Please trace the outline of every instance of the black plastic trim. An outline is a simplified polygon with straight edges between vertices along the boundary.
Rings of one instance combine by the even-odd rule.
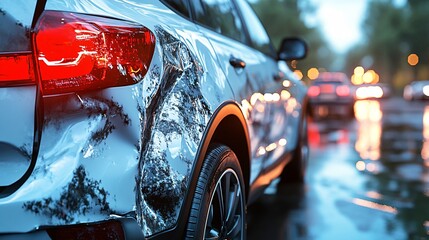
[[[136,220],[137,219],[131,218],[118,218],[117,221],[121,222],[122,227],[124,234],[126,240],[131,239],[145,239],[144,235],[140,226]]]
[[[34,11],[33,19],[32,23],[31,28],[34,29],[40,16],[43,12],[45,9],[46,4],[47,0],[38,0],[36,6],[35,13]]]
[[[115,219],[111,219],[103,221],[97,222],[78,224],[67,225],[49,226],[43,226],[38,230],[30,232],[24,233],[20,233],[0,234],[0,240],[31,240],[35,239],[42,240],[46,239],[47,240],[51,240],[52,238],[49,234],[50,230],[60,230],[60,232],[62,228],[68,229],[67,228],[81,227],[82,229],[93,226],[98,225],[108,224],[116,221],[120,223],[123,232],[124,240],[135,240],[137,239],[144,240],[145,238],[141,229],[137,221],[133,218],[119,218]]]

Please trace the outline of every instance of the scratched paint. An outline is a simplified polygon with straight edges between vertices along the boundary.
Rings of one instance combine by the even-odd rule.
[[[107,198],[109,194],[104,188],[100,187],[100,180],[92,180],[87,174],[83,166],[79,166],[74,173],[71,181],[63,190],[58,199],[53,199],[51,196],[39,201],[31,201],[24,203],[23,208],[36,214],[37,215],[43,215],[52,220],[58,220],[61,224],[65,224],[75,222],[79,215],[85,215],[93,211],[98,211],[101,213],[109,213],[111,212]]]
[[[190,173],[199,143],[211,112],[207,102],[200,91],[201,86],[199,82],[203,71],[196,59],[182,42],[163,30],[159,28],[155,31],[162,47],[163,73],[170,73],[164,75],[160,83],[163,87],[154,93],[152,102],[147,107],[146,111],[149,113],[154,112],[148,120],[148,127],[143,140],[143,152],[139,176],[137,197],[138,201],[137,212],[138,218],[143,227],[145,235],[149,235],[171,227],[176,223],[179,213],[189,182]],[[158,77],[157,73],[152,76]]]

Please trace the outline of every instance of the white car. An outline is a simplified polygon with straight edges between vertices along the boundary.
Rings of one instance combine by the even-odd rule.
[[[285,65],[285,61],[304,58],[307,48],[302,40],[295,38],[285,39],[279,51],[274,50],[269,37],[256,15],[245,0],[180,0],[1,0],[0,8],[0,239],[244,239],[246,234],[246,206],[256,199],[274,179],[303,181],[308,151],[306,129],[306,88]]]
[[[420,100],[429,99],[429,80],[421,80],[419,81],[414,81],[404,87],[403,94],[404,99],[409,100]]]

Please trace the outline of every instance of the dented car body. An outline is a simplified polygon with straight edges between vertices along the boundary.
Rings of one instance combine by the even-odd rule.
[[[278,55],[274,52],[268,37],[265,47],[255,47],[245,15],[255,15],[244,1],[146,1],[141,0],[93,1],[22,0],[0,2],[0,176],[0,239],[19,236],[52,239],[100,237],[105,238],[178,238],[208,236],[210,231],[217,236],[232,236],[244,239],[245,234],[219,233],[215,227],[198,235],[192,235],[191,208],[196,206],[195,193],[210,150],[219,145],[226,146],[239,167],[218,168],[219,180],[209,184],[219,185],[231,171],[237,180],[232,191],[244,205],[249,204],[276,178],[291,176],[289,166],[295,171],[303,170],[308,151],[305,134],[306,88],[293,75],[283,60],[299,59],[305,55],[305,46],[297,40],[286,41]],[[242,22],[243,36],[236,38],[206,23],[202,15],[218,4],[225,4],[242,13],[235,15]],[[237,210],[234,218],[231,232],[244,232],[245,211]],[[209,204],[202,226],[195,229],[208,229],[213,206]],[[203,194],[214,202],[216,190],[207,187]]]

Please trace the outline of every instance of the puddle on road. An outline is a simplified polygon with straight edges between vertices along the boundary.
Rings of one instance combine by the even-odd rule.
[[[395,99],[393,102],[361,101],[355,104],[356,119],[349,122],[334,120],[309,124],[309,135],[311,150],[309,167],[307,173],[307,185],[294,192],[289,186],[269,190],[272,194],[266,195],[249,209],[249,239],[256,239],[262,236],[272,239],[429,239],[429,107],[421,103],[409,103]],[[266,228],[258,228],[259,225]]]

